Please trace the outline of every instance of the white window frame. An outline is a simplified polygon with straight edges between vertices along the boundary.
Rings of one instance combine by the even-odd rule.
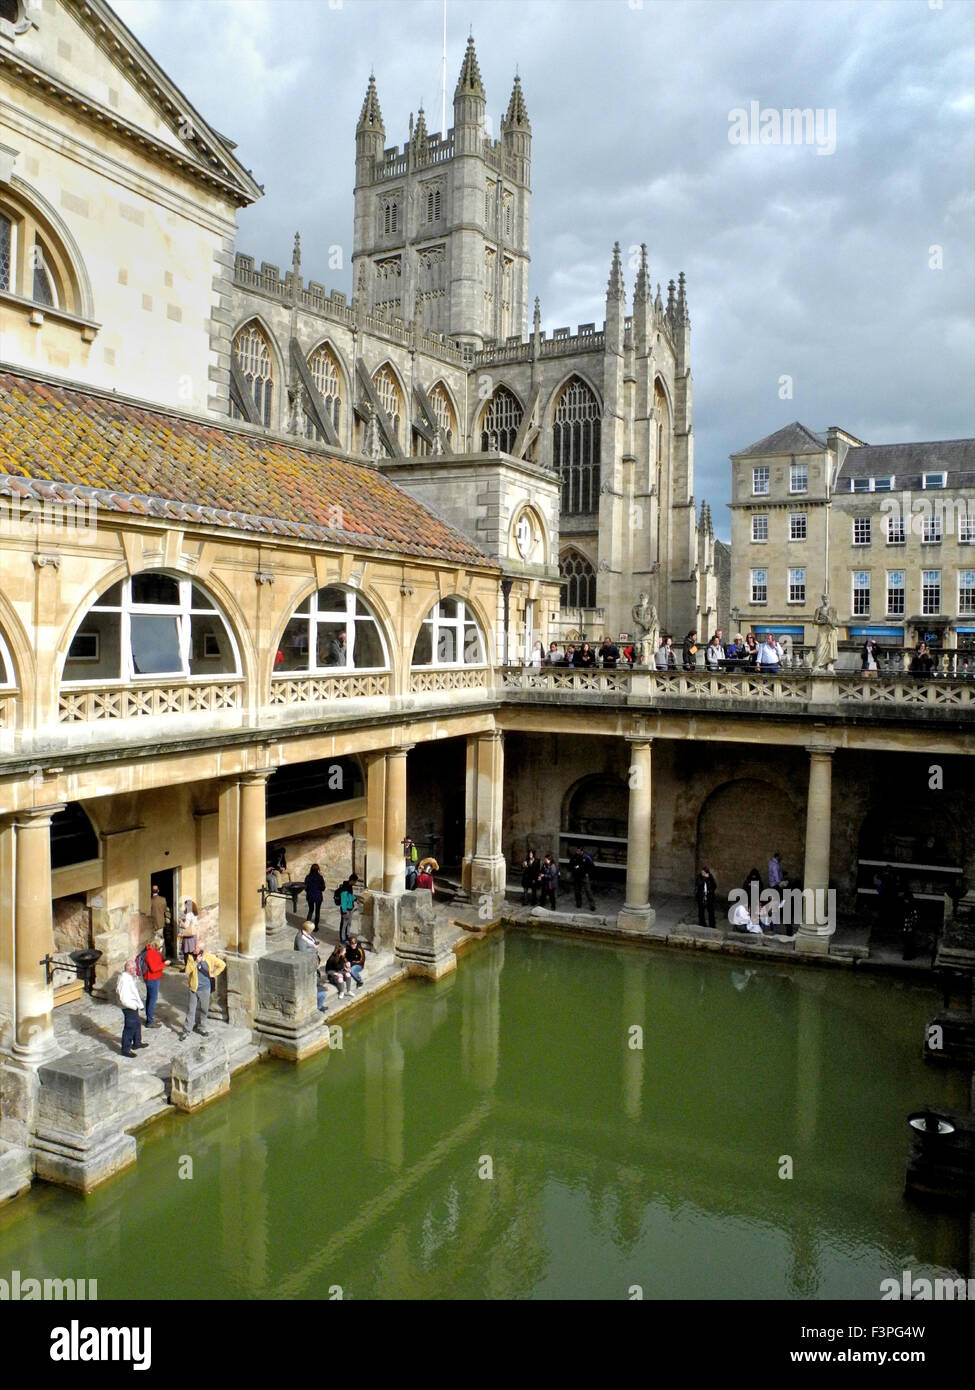
[[[292,622],[308,620],[308,659],[306,665],[274,672],[280,678],[304,674],[326,675],[351,672],[362,673],[382,672],[390,669],[389,652],[383,628],[368,602],[356,589],[338,584],[329,584],[315,591],[292,612],[282,632],[282,640]],[[384,662],[378,666],[358,666],[353,663],[355,648],[355,628],[357,622],[372,622],[378,636]],[[346,637],[345,664],[318,664],[318,626],[338,627],[344,623]],[[324,609],[319,606],[319,595],[329,589],[341,589],[345,600],[342,608]],[[361,601],[368,611],[364,614],[356,614],[356,601]],[[308,613],[298,611],[308,602]]]
[[[808,477],[809,473],[808,464],[794,463],[790,465],[790,495],[804,494],[808,492]],[[801,486],[797,486],[797,480],[801,476]]]
[[[769,536],[769,517],[768,513],[752,514],[751,544],[764,544],[768,542]],[[756,531],[762,529],[762,523],[764,523],[764,535],[756,534]]]
[[[416,663],[411,659],[411,670],[441,669],[486,666],[487,662],[486,640],[477,616],[464,599],[456,595],[445,595],[443,599],[438,599],[424,620],[422,626],[430,628],[431,648],[431,660],[427,663]],[[440,633],[444,630],[454,631],[455,640],[454,649],[462,654],[460,661],[446,662],[438,659]],[[477,638],[477,660],[467,660],[464,638],[464,627],[473,624]],[[458,606],[455,617],[445,617],[440,614],[441,603],[454,600]]]
[[[942,569],[931,569],[921,571],[921,613],[925,616],[937,616],[941,614],[942,594]],[[932,601],[928,596],[929,591],[936,591],[935,606],[931,606]],[[936,576],[936,580],[931,583],[929,579],[930,576]]]
[[[975,616],[975,569],[958,571],[958,616]]]
[[[107,685],[127,685],[158,681],[218,679],[224,681],[239,678],[242,672],[239,648],[233,631],[224,613],[199,582],[162,571],[144,570],[123,580],[119,604],[92,603],[71,639],[83,630],[85,619],[93,612],[120,614],[120,677],[101,677],[97,683]],[[131,618],[161,616],[175,619],[180,666],[169,671],[142,673],[135,672],[131,640]],[[234,670],[207,675],[190,672],[192,625],[193,617],[219,618],[232,648]],[[132,581],[144,576],[157,574],[178,584],[179,603],[170,605],[164,604],[135,603],[132,598]],[[198,587],[208,597],[208,606],[192,606],[192,587]],[[62,686],[73,686],[86,683],[86,678],[62,675]]]
[[[872,517],[854,517],[852,520],[852,544],[857,547],[866,546],[872,544]],[[858,528],[866,528],[866,534],[865,538],[858,538],[857,534]]]
[[[902,516],[896,517],[889,514],[886,519],[887,523],[886,530],[886,545],[899,546],[906,545],[907,538],[906,533],[906,519]],[[896,527],[896,536],[893,534]]]
[[[768,567],[750,569],[750,605],[767,605],[768,599]],[[765,597],[757,598],[755,592],[759,589],[763,591]],[[760,581],[756,576],[764,576]]]
[[[789,540],[796,542],[805,542],[808,538],[807,512],[790,514],[789,531]],[[802,535],[795,534],[797,523],[801,523]]]
[[[806,567],[789,568],[788,576],[787,603],[804,605],[806,601]]]
[[[885,611],[887,616],[894,617],[903,617],[906,612],[906,571],[902,570],[886,571],[885,584]],[[892,606],[891,599],[893,594],[900,594],[899,607]],[[895,585],[891,583],[894,577],[899,577],[900,583]]]
[[[752,496],[768,496],[770,492],[770,466],[756,466],[752,468]],[[759,486],[759,482],[764,482],[764,486]]]
[[[870,616],[872,600],[872,592],[871,575],[869,571],[854,571],[851,575],[851,616],[856,617]]]
[[[959,513],[958,520],[958,544],[975,544],[975,510],[967,510]]]
[[[947,486],[947,473],[944,471],[926,472],[922,475],[922,489],[926,490],[943,489]]]
[[[939,514],[932,515],[923,517],[922,526],[922,543],[928,545],[943,543],[943,515]]]

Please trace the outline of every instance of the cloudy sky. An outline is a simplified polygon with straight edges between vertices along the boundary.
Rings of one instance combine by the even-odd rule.
[[[518,67],[533,129],[532,294],[540,296],[545,329],[603,319],[612,243],[648,245],[652,277],[662,282],[686,272],[692,327],[696,497],[710,500],[719,536],[728,534],[729,455],[795,418],[815,429],[837,423],[871,443],[975,436],[975,4],[961,0],[448,0],[448,112],[468,32],[472,28],[495,134]],[[430,131],[440,128],[441,0],[114,0],[114,8],[209,121],[239,144],[237,153],[267,190],[264,200],[240,216],[239,250],[289,266],[293,232],[302,231],[304,275],[350,293],[354,130],[370,70],[374,68],[389,145],[405,142],[410,112],[425,104]],[[752,135],[752,102],[760,114],[805,107],[820,114],[819,138],[808,144],[732,143],[732,111],[745,110]],[[347,247],[344,271],[328,270],[328,246]]]

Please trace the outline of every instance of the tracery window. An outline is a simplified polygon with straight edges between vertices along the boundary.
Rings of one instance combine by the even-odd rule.
[[[257,324],[251,323],[241,328],[234,338],[234,351],[243,374],[253,397],[261,423],[266,427],[271,426],[274,385],[272,359],[267,339]],[[231,416],[238,419],[245,418],[231,397]]]
[[[578,550],[570,549],[560,557],[559,571],[562,582],[562,607],[574,609],[581,608],[594,608],[596,604],[596,575],[594,567]]]
[[[440,185],[428,189],[426,195],[426,222],[431,223],[438,221],[441,217],[442,199],[442,191]]]
[[[472,611],[463,599],[449,596],[436,604],[422,624],[415,645],[412,660],[412,667],[455,665],[486,665],[485,642],[478,623]]]
[[[2,634],[0,634],[0,688],[6,688],[15,685],[13,662]]]
[[[554,417],[553,444],[554,462],[561,479],[562,512],[569,515],[597,512],[600,486],[600,412],[598,402],[592,390],[579,377],[573,377],[566,383],[557,400]]]
[[[377,370],[372,379],[372,383],[390,423],[394,437],[399,441],[402,415],[402,398],[395,375],[388,365],[383,365]]]
[[[504,386],[498,386],[489,400],[482,417],[481,434],[481,452],[501,451],[509,454],[514,446],[523,417],[522,407],[512,392]]]
[[[145,571],[113,585],[91,606],[73,638],[64,667],[63,684],[85,681],[134,681],[158,676],[196,678],[241,674],[237,643],[224,617],[205,591],[190,580],[158,571]]]
[[[286,626],[275,660],[275,674],[298,671],[327,672],[355,669],[388,670],[386,648],[378,622],[363,598],[354,589],[333,585],[322,588],[301,603]]]
[[[452,406],[446,390],[442,383],[437,383],[426,395],[438,426],[443,431],[444,439],[452,446],[456,424]],[[422,455],[427,455],[431,453],[431,447],[425,439],[420,438],[418,444],[418,452]]]
[[[41,228],[40,221],[28,204],[5,190],[4,199],[0,206],[0,289],[44,307],[59,308],[72,312],[77,312],[77,296],[69,268],[68,258],[49,233]]]
[[[329,418],[338,433],[340,425],[341,395],[340,386],[341,379],[337,360],[327,344],[323,344],[311,354],[308,360],[308,367],[317,389],[324,403]],[[307,438],[321,441],[323,436],[311,417],[305,413],[305,434]]]
[[[397,198],[385,198],[380,205],[380,221],[383,235],[389,235],[399,230],[399,204]]]

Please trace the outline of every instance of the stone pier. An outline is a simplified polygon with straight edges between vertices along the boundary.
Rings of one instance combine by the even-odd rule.
[[[271,1055],[293,1061],[298,1061],[328,1046],[329,1038],[324,1015],[317,1008],[316,966],[311,952],[289,950],[272,953],[259,959],[257,975],[258,1007],[254,1027],[266,1045]]]

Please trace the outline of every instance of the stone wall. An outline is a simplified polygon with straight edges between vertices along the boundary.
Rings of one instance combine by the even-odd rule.
[[[89,911],[85,896],[75,894],[55,900],[52,905],[54,952],[67,952],[88,947],[90,924]]]

